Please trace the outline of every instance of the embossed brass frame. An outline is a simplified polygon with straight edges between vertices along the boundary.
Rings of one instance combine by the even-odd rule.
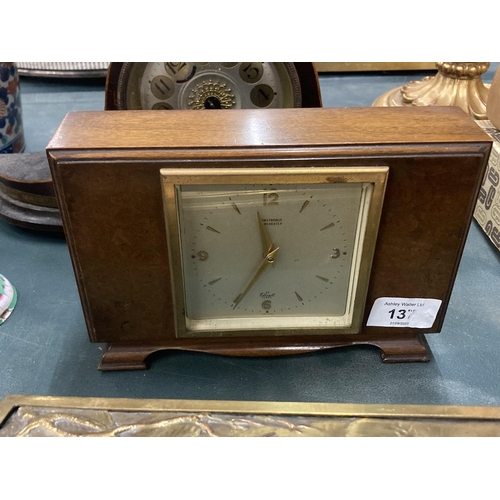
[[[368,286],[389,169],[383,166],[372,167],[345,167],[287,168],[269,167],[265,169],[251,168],[177,168],[161,169],[165,221],[167,232],[175,316],[176,334],[177,338],[195,337],[248,336],[284,336],[293,335],[356,334],[361,329]],[[188,328],[185,313],[185,298],[183,286],[182,255],[180,243],[178,202],[176,192],[177,186],[188,185],[230,185],[263,184],[289,185],[296,184],[338,184],[341,183],[357,183],[370,184],[372,188],[370,197],[366,198],[360,209],[355,248],[360,254],[357,264],[351,270],[350,284],[352,319],[350,326],[344,327],[331,327],[285,328],[221,329],[210,331],[193,331]]]
[[[0,436],[121,436],[146,436],[183,437],[194,436],[261,437],[433,437],[500,437],[500,408],[488,406],[397,405],[240,401],[182,400],[41,396],[9,395],[0,401]],[[25,416],[39,412],[39,416],[23,419],[16,432],[5,433],[7,426],[17,413],[23,410]],[[126,425],[121,425],[111,415],[120,412],[126,415]],[[64,422],[70,426],[64,431]]]

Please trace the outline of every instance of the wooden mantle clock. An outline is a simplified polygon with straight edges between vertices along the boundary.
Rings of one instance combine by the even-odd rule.
[[[440,332],[492,142],[460,108],[438,108],[397,108],[297,109],[181,111],[113,111],[68,113],[48,146],[47,151],[90,339],[108,345],[100,364],[100,370],[145,369],[147,355],[159,350],[180,349],[232,355],[281,355],[360,344],[378,345],[386,362],[427,361],[430,354],[423,334]]]

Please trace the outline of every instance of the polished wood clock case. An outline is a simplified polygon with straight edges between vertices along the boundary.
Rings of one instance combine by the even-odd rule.
[[[180,349],[234,355],[281,355],[359,344],[378,345],[386,362],[427,361],[430,354],[423,334],[440,332],[491,146],[491,139],[459,108],[325,108],[186,112],[180,111],[136,111],[72,112],[67,115],[48,146],[47,151],[90,339],[108,345],[100,364],[102,370],[145,368],[147,355],[163,349]],[[225,182],[235,183],[233,173],[245,173],[245,185],[266,185],[266,174],[288,192],[287,175],[303,172],[306,184],[311,173],[327,172],[318,182],[323,185],[348,183],[350,179],[365,185],[381,182],[365,222],[367,244],[361,266],[355,305],[359,311],[359,325],[350,330],[332,328],[295,330],[263,328],[265,335],[246,327],[234,335],[230,331],[217,334],[179,334],[179,319],[186,311],[178,306],[183,274],[175,240],[179,220],[169,218],[167,188],[183,181],[170,181],[178,171],[199,176],[194,184],[215,183],[225,197]],[[442,303],[430,327],[366,326],[376,300],[385,297],[434,299]],[[378,177],[356,177],[375,170]],[[331,258],[340,254],[333,248]]]

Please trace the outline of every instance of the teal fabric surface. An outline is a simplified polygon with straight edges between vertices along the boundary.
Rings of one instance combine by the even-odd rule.
[[[0,220],[0,272],[14,284],[18,293],[18,304],[10,317],[0,328],[0,399],[9,394],[150,398],[289,401],[409,404],[500,405],[500,254],[489,241],[476,223],[472,224],[442,332],[427,336],[433,356],[429,363],[382,364],[378,349],[370,347],[354,347],[301,355],[270,358],[239,358],[187,352],[170,352],[152,355],[151,369],[144,371],[98,373],[97,366],[104,346],[89,343],[67,246],[63,237],[23,230]],[[67,111],[104,109],[104,80],[49,80],[23,77],[21,83],[22,101],[27,151],[42,151]],[[369,106],[382,92],[434,72],[385,74],[328,74],[320,78],[324,106]],[[494,63],[484,78],[484,82],[490,82],[498,65]]]

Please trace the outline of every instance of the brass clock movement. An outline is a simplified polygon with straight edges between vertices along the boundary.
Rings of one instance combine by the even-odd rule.
[[[125,63],[110,63],[106,84],[105,110],[191,110],[214,109],[260,109],[298,107],[321,107],[321,99],[318,77],[313,63],[253,62],[129,62]]]
[[[179,349],[235,355],[278,355],[360,344],[379,346],[384,362],[427,361],[430,354],[423,334],[440,332],[491,146],[491,139],[459,108],[371,108],[317,109],[238,109],[231,112],[216,110],[196,114],[178,111],[69,112],[48,146],[47,151],[91,342],[108,343],[99,368],[105,370],[146,368],[146,356],[158,350]]]

